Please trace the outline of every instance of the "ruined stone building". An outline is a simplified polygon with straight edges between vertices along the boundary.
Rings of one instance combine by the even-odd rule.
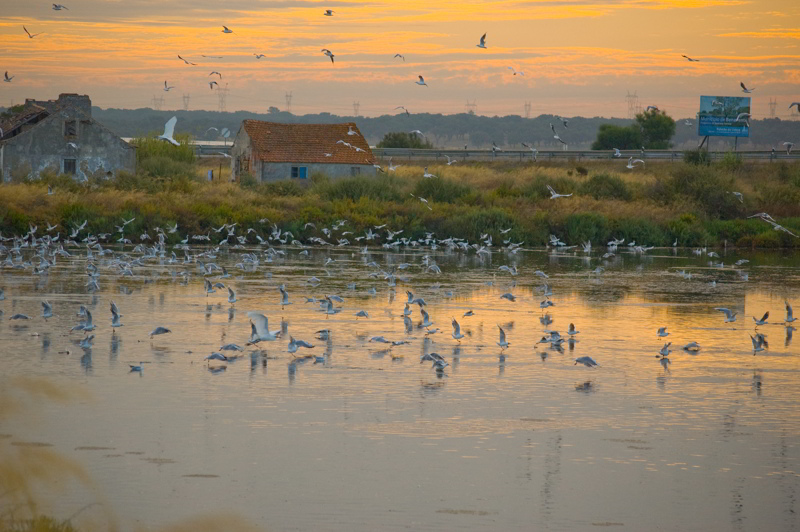
[[[320,173],[332,178],[361,175],[376,176],[375,159],[368,144],[354,123],[326,124],[297,124],[277,123],[254,120],[244,120],[231,149],[232,176],[236,181],[246,172],[262,182],[286,179],[307,180],[314,173]]]
[[[93,119],[91,109],[91,102],[88,96],[75,94],[61,94],[57,100],[43,101],[28,99],[20,109],[14,108],[4,118],[0,118],[0,175],[5,183],[13,178],[37,177],[44,171],[49,170],[58,174],[69,174],[80,180],[85,180],[92,176],[114,177],[120,171],[134,172],[136,167],[136,155],[135,148]]]

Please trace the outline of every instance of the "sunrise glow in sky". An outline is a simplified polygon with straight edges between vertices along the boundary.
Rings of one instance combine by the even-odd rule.
[[[531,116],[547,113],[569,116],[627,116],[626,92],[637,92],[641,106],[656,105],[676,118],[695,116],[701,94],[741,96],[739,81],[753,87],[753,115],[759,119],[769,115],[769,98],[778,100],[776,117],[790,118],[789,103],[800,99],[800,0],[417,0],[319,1],[299,0],[63,0],[68,10],[54,11],[49,3],[38,0],[0,0],[0,70],[15,76],[11,83],[0,83],[0,105],[23,102],[26,97],[50,99],[65,91],[89,94],[96,106],[131,108],[152,106],[152,96],[164,97],[164,109],[183,109],[183,94],[190,94],[189,108],[215,110],[219,106],[216,91],[209,88],[209,71],[220,71],[228,88],[227,109],[264,112],[271,106],[286,109],[285,92],[292,91],[292,112],[301,114],[325,111],[341,115],[353,114],[353,101],[360,101],[360,115],[394,114],[401,104],[413,112],[464,113],[466,101],[475,102],[479,115],[523,114],[526,101],[531,103]],[[319,51],[324,47],[335,53],[335,64]],[[475,47],[485,31],[488,49]],[[429,87],[415,85],[418,74],[423,75]],[[32,39],[23,32],[23,26],[39,35]],[[180,55],[199,66],[188,66],[176,57]],[[176,89],[162,91],[165,79]],[[325,9],[335,10],[332,17],[322,16]],[[681,54],[701,60],[691,64]],[[515,77],[509,67],[526,73]],[[222,24],[235,31],[222,34]]]

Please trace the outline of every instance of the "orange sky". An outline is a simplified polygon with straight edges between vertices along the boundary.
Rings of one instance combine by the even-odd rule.
[[[800,3],[796,0],[503,0],[423,0],[392,1],[220,0],[169,1],[139,0],[64,0],[69,10],[53,11],[48,3],[5,1],[0,18],[0,70],[15,76],[11,83],[0,83],[0,104],[21,103],[25,97],[54,98],[60,92],[87,93],[99,107],[150,107],[153,96],[164,97],[164,109],[182,109],[182,95],[191,94],[189,109],[218,109],[218,96],[208,85],[210,71],[220,71],[228,88],[227,110],[265,111],[270,106],[286,108],[285,93],[292,90],[292,112],[352,114],[354,101],[360,101],[360,114],[370,116],[392,113],[401,104],[413,112],[463,113],[467,100],[476,102],[479,115],[523,114],[525,102],[530,102],[532,116],[548,113],[570,116],[627,116],[626,91],[637,92],[641,106],[656,105],[675,117],[694,116],[701,95],[740,95],[739,81],[757,88],[752,95],[754,117],[769,116],[769,98],[778,100],[777,117],[789,117],[788,103],[800,100]],[[337,57],[334,65],[319,50],[328,47]],[[475,47],[484,31],[488,33],[486,50]],[[424,75],[429,87],[414,85],[418,73]],[[177,58],[178,53],[199,66],[187,66]],[[176,88],[166,94],[162,89],[165,79]],[[30,40],[23,26],[40,35]],[[231,34],[221,33],[223,23],[235,31]],[[322,16],[324,9],[334,9],[334,17]],[[681,54],[702,60],[690,64]],[[509,66],[526,73],[514,77]],[[405,54],[406,61],[393,58],[395,53]],[[266,54],[259,61],[253,53]]]

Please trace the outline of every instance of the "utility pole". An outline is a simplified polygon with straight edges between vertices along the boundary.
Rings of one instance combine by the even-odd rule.
[[[293,91],[290,91],[285,93],[286,108],[287,113],[291,113],[292,92]]]
[[[770,110],[770,118],[775,118],[777,104],[777,100],[772,98],[770,98],[769,106]]]
[[[360,102],[356,101],[353,102],[354,117],[359,117]]]
[[[226,112],[226,98],[229,91],[227,82],[224,88],[217,86],[216,90],[218,98],[218,112]]]
[[[189,108],[190,94],[186,93],[188,94],[183,94],[182,98],[183,102],[183,110],[187,112]]]
[[[627,92],[626,98],[628,107],[628,118],[633,119],[637,113],[641,111],[641,108],[638,103],[638,97],[636,91],[632,94],[628,91],[625,91]]]
[[[469,99],[465,105],[465,110],[468,114],[472,114],[472,115],[476,114],[477,110],[477,105],[475,100],[474,100],[470,103]]]
[[[524,105],[524,115],[526,119],[530,119],[531,107],[531,102],[525,102]]]
[[[153,110],[160,111],[162,108],[163,100],[163,96],[157,99],[155,95],[153,95],[153,97],[151,101]]]

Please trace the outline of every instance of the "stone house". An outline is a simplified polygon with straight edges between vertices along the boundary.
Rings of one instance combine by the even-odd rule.
[[[354,123],[328,124],[295,124],[277,123],[252,120],[244,120],[235,138],[231,151],[231,167],[233,179],[238,180],[242,174],[248,173],[262,182],[290,179],[306,180],[316,173],[324,174],[331,178],[362,175],[371,176],[376,175],[375,160],[369,145]]]
[[[3,181],[9,181],[12,176],[38,177],[45,170],[72,175],[82,181],[93,175],[112,177],[122,170],[136,172],[136,152],[134,147],[93,119],[91,115],[91,101],[87,95],[61,94],[57,100],[40,101],[27,99],[22,109],[4,119],[0,119],[0,175]]]

